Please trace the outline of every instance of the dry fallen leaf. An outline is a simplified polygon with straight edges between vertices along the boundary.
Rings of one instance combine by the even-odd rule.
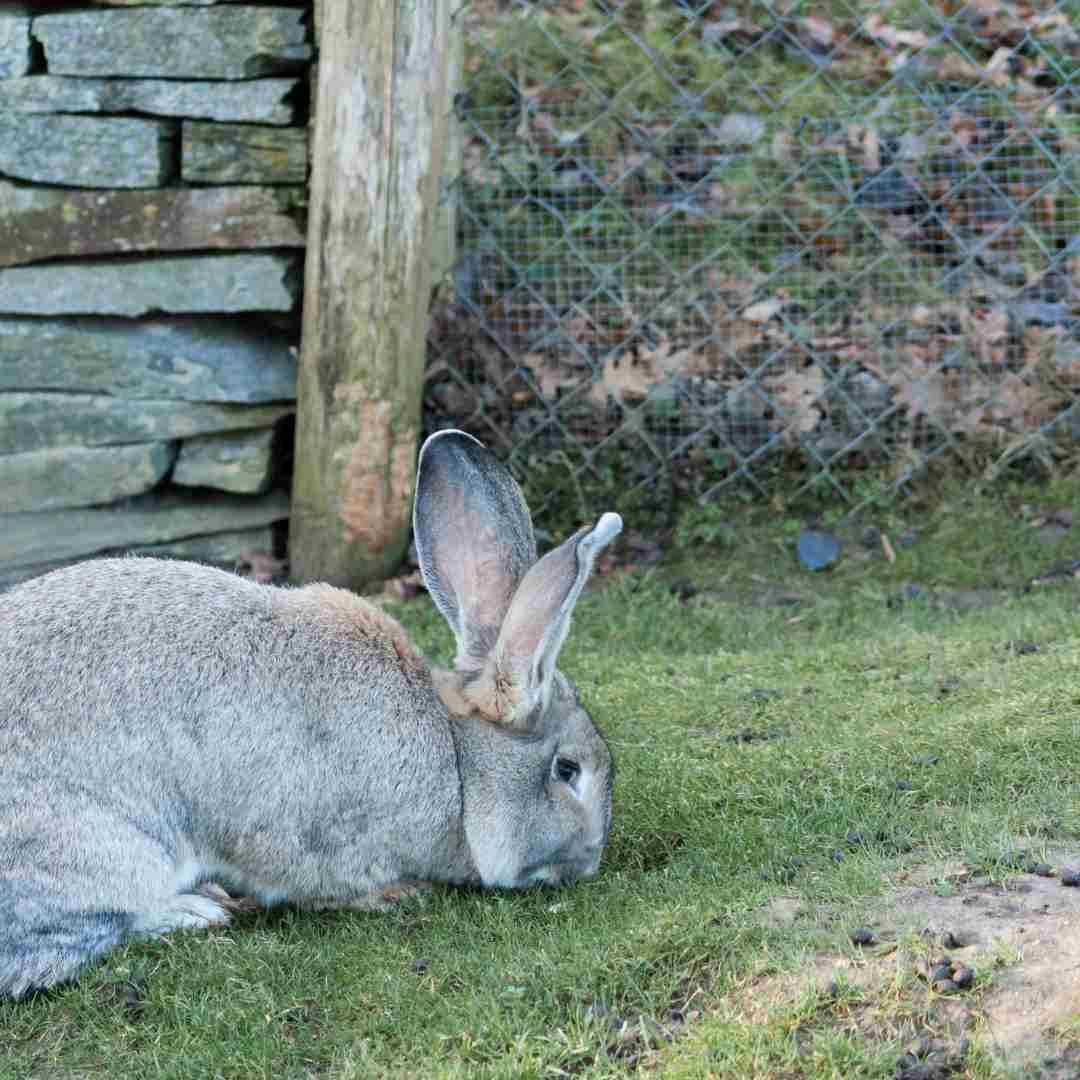
[[[528,354],[523,359],[522,364],[528,367],[541,395],[548,400],[555,400],[563,388],[569,388],[580,383],[581,377],[563,369],[555,359],[539,354]]]
[[[402,602],[410,600],[422,593],[425,589],[421,572],[418,568],[410,573],[386,580],[377,599],[381,601],[389,601]]]
[[[832,25],[825,20],[817,16],[810,15],[802,18],[798,24],[804,32],[816,45],[826,49],[832,45],[836,37],[836,33]]]
[[[928,47],[930,43],[929,37],[922,31],[901,30],[885,22],[881,15],[872,12],[863,20],[863,30],[870,36],[878,40],[890,48],[896,48],[900,46],[916,49],[920,49]]]
[[[971,337],[975,353],[981,363],[995,367],[1003,366],[1007,359],[1007,351],[1009,327],[1009,318],[1005,309],[998,308],[976,313],[973,323]]]
[[[810,432],[816,428],[823,414],[819,403],[825,392],[826,382],[824,372],[820,366],[814,365],[765,380],[765,385],[784,413],[783,426],[789,434]]]
[[[621,404],[646,400],[652,387],[676,375],[700,370],[702,361],[687,349],[674,349],[666,338],[662,338],[655,349],[639,351],[636,356],[628,351],[612,357],[605,363],[601,376],[590,389],[588,396],[591,401],[603,408],[610,397]]]
[[[905,409],[912,420],[922,415],[934,419],[940,419],[945,415],[948,402],[945,377],[942,372],[931,369],[915,369],[905,367],[889,375],[888,383],[894,390],[895,401]]]
[[[742,313],[742,318],[749,322],[758,324],[767,322],[781,311],[784,303],[779,299],[774,297],[748,306]]]

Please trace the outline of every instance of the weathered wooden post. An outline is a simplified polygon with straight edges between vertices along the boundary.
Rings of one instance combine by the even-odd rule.
[[[388,575],[402,557],[408,538],[421,402],[425,337],[441,166],[451,103],[447,87],[451,0],[317,0],[318,63],[290,541],[291,574],[295,581],[322,580],[354,589]]]

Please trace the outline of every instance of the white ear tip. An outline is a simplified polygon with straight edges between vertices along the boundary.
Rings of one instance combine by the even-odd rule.
[[[459,438],[468,440],[483,448],[483,444],[472,435],[457,429],[443,429],[432,434],[427,437],[421,447],[420,452],[421,456],[429,446],[438,441],[450,437]]]
[[[597,524],[589,535],[588,540],[591,546],[602,548],[607,546],[621,531],[623,527],[623,522],[620,514],[608,512],[603,514]]]

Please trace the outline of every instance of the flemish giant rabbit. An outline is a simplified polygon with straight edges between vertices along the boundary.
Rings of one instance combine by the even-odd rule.
[[[432,669],[396,622],[352,593],[322,585],[276,589],[195,564],[141,558],[103,559],[47,574],[0,597],[0,994],[17,998],[74,976],[88,963],[131,938],[229,922],[228,896],[200,885],[218,881],[267,905],[286,902],[315,907],[379,908],[433,880],[515,888],[595,874],[611,823],[612,766],[608,748],[568,680],[554,667],[576,602],[598,554],[622,528],[619,516],[608,513],[538,561],[528,508],[510,473],[473,437],[452,430],[432,436],[421,450],[414,515],[415,536],[426,586],[457,637],[454,670]]]

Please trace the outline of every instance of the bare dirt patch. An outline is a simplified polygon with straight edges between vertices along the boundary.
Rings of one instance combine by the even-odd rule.
[[[926,996],[928,1025],[975,1040],[1004,1065],[1021,1070],[1022,1075],[1052,1080],[1080,1076],[1080,888],[1063,886],[1060,870],[1080,865],[1080,851],[1059,852],[1051,867],[1044,865],[997,882],[957,864],[922,867],[898,875],[890,892],[864,909],[850,929],[873,932],[864,949],[854,945],[848,952],[816,955],[812,967],[795,977],[774,975],[753,989],[761,1002],[793,1001],[812,987],[825,991],[838,982],[886,998],[894,996],[902,973],[909,975],[907,986]],[[781,896],[762,911],[762,921],[771,927],[837,926],[831,911]],[[967,968],[974,976],[969,986],[956,986],[950,977]]]

